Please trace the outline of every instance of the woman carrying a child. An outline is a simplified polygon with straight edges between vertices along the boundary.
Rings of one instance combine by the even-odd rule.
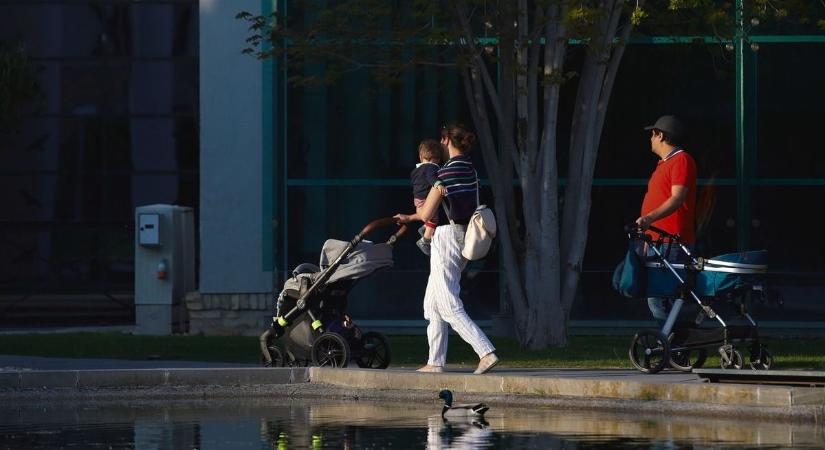
[[[467,224],[476,207],[478,180],[469,154],[476,137],[461,124],[452,124],[442,128],[441,143],[448,151],[450,159],[438,170],[436,179],[423,204],[414,215],[397,214],[393,217],[400,223],[407,223],[414,220],[428,221],[436,215],[442,202],[446,203],[448,223],[439,223],[434,232],[431,243],[430,270],[424,301],[424,316],[429,322],[427,330],[429,349],[429,358],[426,365],[417,370],[423,372],[442,372],[446,359],[449,332],[448,325],[454,329],[460,337],[470,344],[481,360],[474,374],[484,374],[499,362],[494,347],[482,330],[468,316],[459,295],[461,274],[467,262],[461,254]]]

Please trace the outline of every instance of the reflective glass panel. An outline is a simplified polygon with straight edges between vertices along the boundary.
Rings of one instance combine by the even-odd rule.
[[[815,44],[761,44],[759,51],[753,55],[757,58],[756,91],[757,143],[756,172],[759,177],[782,178],[825,178],[825,145],[819,133],[822,123],[822,106],[825,101],[825,86],[822,75],[825,71],[825,43]]]
[[[472,129],[462,86],[456,72],[448,70],[422,69],[405,76],[401,84],[394,87],[383,86],[361,71],[350,74],[328,87],[292,87],[288,89],[287,161],[289,178],[388,178],[405,179],[419,161],[417,148],[420,141],[426,138],[440,139],[440,128],[449,121],[461,121]],[[475,159],[482,160],[476,145]],[[479,165],[480,174],[484,176],[483,166]]]
[[[194,0],[166,1],[153,2],[145,1],[76,2],[72,1],[37,2],[19,1],[3,2],[0,6],[0,39],[8,41],[19,41],[24,43],[32,56],[36,58],[143,58],[196,57],[198,49],[198,33],[197,6]]]
[[[657,158],[650,151],[650,132],[642,129],[650,125],[661,115],[674,114],[681,117],[688,129],[685,147],[696,159],[700,177],[733,177],[735,173],[735,94],[733,54],[718,46],[701,44],[689,45],[628,45],[618,73],[609,105],[596,167],[596,176],[610,178],[647,178]]]

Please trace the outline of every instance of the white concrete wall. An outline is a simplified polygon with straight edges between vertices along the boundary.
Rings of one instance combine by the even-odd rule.
[[[235,15],[241,10],[261,14],[261,0],[200,0],[200,147],[200,266],[199,291],[203,293],[269,292],[272,288],[271,273],[264,270],[263,265],[262,208],[262,63],[250,56],[241,54],[248,33],[247,22],[235,19]]]

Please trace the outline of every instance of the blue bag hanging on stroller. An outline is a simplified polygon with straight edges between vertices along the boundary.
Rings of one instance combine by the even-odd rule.
[[[612,278],[613,288],[623,296],[629,298],[642,298],[646,296],[647,274],[645,265],[643,259],[638,253],[636,245],[631,241],[624,257],[614,270]]]

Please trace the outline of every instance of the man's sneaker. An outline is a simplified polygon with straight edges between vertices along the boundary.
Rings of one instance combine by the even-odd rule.
[[[430,254],[431,244],[431,240],[423,237],[416,242],[416,244],[419,248],[424,254],[429,256]]]
[[[474,372],[474,374],[483,374],[487,372],[495,366],[499,362],[499,358],[495,355],[496,354],[492,352],[482,357],[477,368]]]

